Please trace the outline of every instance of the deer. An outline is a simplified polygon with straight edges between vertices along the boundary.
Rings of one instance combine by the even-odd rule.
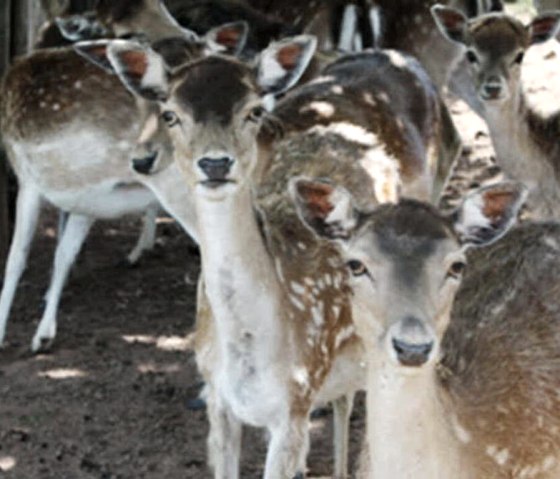
[[[559,438],[558,349],[560,318],[556,301],[560,268],[560,228],[557,222],[527,222],[512,228],[528,191],[521,183],[509,181],[487,186],[468,194],[457,209],[447,216],[424,202],[403,198],[398,204],[383,204],[364,209],[358,196],[333,179],[302,176],[291,180],[290,193],[300,218],[309,229],[338,249],[350,273],[356,331],[364,343],[367,366],[367,459],[363,464],[361,478],[478,479],[532,478],[552,479],[560,476]]]
[[[0,123],[9,160],[17,176],[19,187],[16,208],[15,229],[8,256],[0,302],[0,345],[4,339],[9,312],[18,282],[23,272],[43,199],[70,215],[55,251],[54,268],[46,299],[46,307],[31,344],[32,351],[36,352],[50,346],[56,334],[56,315],[62,289],[69,271],[95,219],[118,217],[125,214],[147,211],[144,230],[128,259],[135,263],[143,250],[153,243],[155,228],[155,217],[159,208],[158,198],[166,204],[166,188],[160,189],[153,183],[151,189],[140,183],[129,167],[129,157],[135,147],[147,105],[139,105],[116,77],[91,64],[71,48],[42,49],[15,62],[3,79]],[[154,32],[144,32],[173,56],[178,46],[159,35],[176,37],[191,59],[217,49],[226,52],[236,41],[245,37],[246,25],[237,24],[215,29],[202,38],[177,26],[176,22],[169,20],[167,34],[162,25],[170,16],[159,3],[160,16],[155,21],[158,27]],[[196,238],[193,215],[186,212],[181,225]],[[82,46],[81,53],[87,56],[107,47],[103,42]],[[127,22],[126,30],[113,21],[112,26],[118,33],[129,32],[134,23]],[[157,11],[151,9],[149,14],[155,19]],[[133,12],[143,18],[137,7]],[[119,2],[111,2],[116,9]]]
[[[560,187],[558,177],[558,163],[560,159],[560,146],[557,139],[560,132],[559,112],[545,117],[529,105],[522,88],[521,75],[524,54],[531,45],[550,39],[556,35],[560,24],[560,11],[540,14],[526,26],[514,18],[504,14],[487,14],[468,21],[460,11],[435,5],[433,14],[443,35],[449,40],[461,46],[470,65],[471,80],[484,107],[484,114],[496,153],[498,165],[510,176],[525,183],[530,188],[529,204],[533,217],[541,219],[553,219],[559,216]]]
[[[117,43],[108,46],[108,58],[125,85],[140,96],[157,101],[172,144],[174,162],[181,172],[185,188],[192,192],[197,221],[203,280],[199,289],[199,309],[212,312],[197,317],[196,348],[197,364],[206,382],[210,430],[208,438],[209,458],[216,478],[238,478],[242,423],[264,428],[271,434],[264,473],[265,479],[300,477],[304,474],[308,443],[308,414],[314,404],[335,399],[335,414],[346,437],[350,397],[361,385],[361,345],[354,333],[345,274],[340,274],[339,256],[316,240],[299,221],[285,192],[287,179],[304,171],[336,175],[346,181],[365,203],[396,200],[401,193],[424,199],[431,198],[442,134],[441,103],[436,88],[416,60],[394,51],[365,53],[341,58],[327,67],[320,76],[290,92],[311,59],[317,41],[305,35],[271,44],[252,66],[224,56],[209,56],[170,73],[158,54],[144,45]],[[347,461],[339,458],[335,464],[335,477],[346,477]],[[269,114],[271,96],[285,95]]]

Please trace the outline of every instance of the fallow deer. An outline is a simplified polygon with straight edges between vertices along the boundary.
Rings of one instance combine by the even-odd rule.
[[[449,39],[463,47],[472,72],[472,81],[484,106],[484,116],[488,124],[498,163],[508,175],[527,184],[530,190],[529,205],[535,217],[543,219],[558,218],[560,214],[560,143],[558,139],[560,134],[560,112],[545,117],[534,110],[527,102],[521,83],[521,68],[525,51],[533,44],[547,40],[555,35],[560,25],[560,12],[543,13],[526,26],[511,16],[503,14],[489,14],[468,21],[460,11],[442,7],[434,7],[433,14],[443,34]]]
[[[138,136],[143,110],[115,76],[107,73],[86,61],[68,47],[38,51],[15,62],[4,79],[2,86],[2,107],[0,119],[4,143],[19,183],[15,230],[5,271],[5,279],[0,300],[0,345],[4,338],[9,311],[19,279],[23,271],[39,213],[41,201],[44,199],[71,215],[57,246],[53,274],[47,297],[47,305],[31,346],[35,352],[53,339],[56,333],[56,314],[62,288],[69,270],[95,218],[108,218],[148,209],[152,218],[148,218],[144,232],[129,258],[134,262],[153,237],[158,203],[155,194],[140,183],[129,167],[129,158]],[[168,16],[162,4],[158,7],[163,13],[157,17],[155,32],[144,31],[148,38],[159,39],[160,35],[187,36],[177,41],[184,45],[191,45],[186,51],[193,57],[202,55],[205,50],[220,46],[220,29],[213,30],[202,42],[194,33],[181,30],[174,21],[170,21],[165,34],[163,26]],[[133,23],[126,21],[126,28],[121,28],[115,21],[112,25],[117,31],[130,33]],[[223,40],[230,45],[233,38],[229,29]],[[189,217],[182,223],[191,234],[195,227],[188,224]],[[234,31],[241,37],[246,28],[237,26]],[[165,199],[165,189],[156,195]],[[143,17],[137,8],[134,13]],[[163,48],[169,43],[163,39]]]
[[[407,199],[396,205],[384,205],[368,210],[358,207],[359,198],[335,183],[301,178],[293,181],[291,190],[302,220],[318,235],[335,242],[351,272],[357,332],[365,344],[367,367],[367,438],[369,458],[362,477],[370,479],[486,479],[527,478],[554,479],[560,477],[560,398],[558,394],[560,323],[558,303],[560,264],[560,226],[556,223],[525,223],[497,241],[512,225],[527,192],[521,184],[508,182],[482,188],[466,197],[461,207],[447,217],[433,207]],[[468,248],[486,246],[495,241],[494,245],[467,252]],[[329,217],[336,211],[336,223]]]
[[[308,438],[308,414],[315,401],[339,399],[361,387],[359,364],[361,346],[354,334],[346,275],[340,273],[339,257],[327,244],[315,240],[298,219],[286,193],[287,178],[304,172],[338,176],[359,193],[362,204],[396,200],[400,192],[428,200],[431,195],[441,137],[440,96],[416,60],[393,51],[369,53],[344,58],[327,67],[321,76],[281,99],[271,116],[266,114],[267,98],[288,89],[297,81],[313,52],[313,40],[305,36],[271,45],[260,57],[255,68],[224,57],[208,57],[169,74],[159,56],[149,49],[125,48],[119,43],[109,46],[109,58],[127,86],[148,99],[157,98],[172,141],[175,162],[184,174],[185,186],[193,193],[201,252],[205,293],[213,318],[201,318],[197,326],[197,362],[208,384],[209,450],[216,478],[238,478],[241,423],[267,428],[271,435],[264,478],[287,478],[304,473]],[[346,464],[336,464],[336,477],[346,477]],[[285,138],[277,139],[277,131],[284,130]]]

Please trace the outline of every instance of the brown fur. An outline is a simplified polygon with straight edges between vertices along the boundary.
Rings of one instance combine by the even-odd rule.
[[[436,138],[439,133],[440,112],[437,93],[434,88],[422,84],[408,71],[393,65],[384,53],[366,53],[353,56],[347,56],[327,67],[323,72],[322,76],[333,80],[311,83],[294,92],[283,102],[279,103],[274,113],[284,124],[286,131],[303,131],[315,125],[327,125],[338,122],[349,122],[377,135],[388,153],[400,160],[400,167],[404,182],[414,179],[426,166],[426,154],[431,142],[437,142]],[[308,106],[320,101],[333,105],[334,111],[332,115],[322,115]],[[359,156],[368,148],[355,144],[356,154]],[[332,91],[338,87],[342,90],[338,95]],[[407,85],[406,89],[402,88],[403,83]]]
[[[130,117],[135,114],[136,108],[133,98],[123,87],[117,77],[108,74],[79,56],[70,47],[61,49],[48,49],[17,60],[7,73],[2,86],[2,108],[0,120],[3,134],[18,138],[34,137],[38,139],[45,135],[53,134],[60,130],[61,125],[72,123],[82,114],[86,104],[89,116],[94,121],[105,122],[109,121],[117,127],[130,123]],[[112,115],[107,118],[107,111],[111,111]],[[117,103],[120,108],[113,108]]]
[[[518,477],[522,468],[541,467],[548,455],[556,457],[560,454],[559,419],[560,399],[556,393],[560,369],[560,311],[557,302],[560,292],[560,226],[553,223],[527,223],[515,229],[493,246],[470,252],[466,274],[454,304],[451,322],[443,342],[444,355],[440,367],[440,379],[462,425],[466,427],[473,440],[465,447],[473,463],[479,466],[479,477],[505,478]],[[486,453],[487,446],[494,446],[498,452],[506,448],[509,454],[507,463],[501,469]]]

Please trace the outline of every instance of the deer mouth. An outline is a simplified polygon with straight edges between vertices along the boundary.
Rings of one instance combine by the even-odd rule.
[[[226,179],[209,179],[207,180],[201,181],[200,184],[204,186],[212,189],[216,189],[227,184],[231,184],[236,183],[232,180]]]

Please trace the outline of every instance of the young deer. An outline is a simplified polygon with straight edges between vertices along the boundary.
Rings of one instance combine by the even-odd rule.
[[[316,234],[336,243],[352,274],[353,305],[357,331],[364,343],[367,361],[367,438],[370,462],[363,477],[374,479],[487,479],[526,478],[555,479],[560,477],[560,426],[559,367],[560,316],[557,303],[560,268],[560,225],[553,223],[525,223],[494,245],[469,253],[465,279],[453,305],[466,262],[466,249],[488,245],[504,234],[514,222],[527,191],[518,183],[502,183],[481,189],[466,197],[461,207],[448,217],[428,205],[409,200],[364,211],[349,191],[330,182],[302,179],[293,180],[291,191],[301,218]],[[335,224],[332,220],[332,212],[337,212]]]
[[[346,275],[341,273],[339,257],[330,246],[316,240],[300,223],[286,193],[287,179],[303,172],[336,176],[359,193],[364,206],[379,201],[395,201],[400,191],[426,199],[431,196],[441,136],[440,100],[434,87],[415,59],[392,52],[377,52],[346,57],[328,67],[319,78],[284,97],[269,117],[266,113],[267,96],[283,92],[297,81],[314,52],[314,40],[306,36],[274,44],[262,53],[255,68],[224,57],[206,58],[169,74],[155,51],[124,48],[119,43],[109,47],[109,57],[128,88],[149,98],[157,98],[173,144],[175,159],[194,198],[203,268],[203,289],[212,313],[199,318],[197,326],[197,361],[208,385],[209,451],[216,478],[237,478],[242,423],[267,428],[271,435],[264,478],[289,478],[304,473],[308,439],[308,414],[314,403],[350,395],[362,384],[359,363],[361,347],[354,334]],[[339,458],[336,464],[336,477],[346,477],[346,462]],[[346,431],[348,411],[338,414]],[[344,398],[338,404],[337,411],[344,408]],[[285,136],[282,140],[276,134],[283,129]]]
[[[484,106],[484,113],[496,152],[498,163],[508,175],[526,183],[530,190],[529,204],[535,216],[542,219],[560,217],[560,191],[559,176],[560,160],[560,112],[545,118],[532,109],[527,103],[521,84],[521,69],[524,53],[530,45],[547,40],[556,34],[560,23],[560,12],[544,13],[525,26],[517,20],[504,14],[488,14],[469,21],[458,11],[436,5],[433,9],[434,17],[444,35],[453,42],[462,45],[471,66],[472,79],[478,95]]]
[[[129,158],[136,143],[145,105],[141,108],[116,77],[90,64],[68,47],[36,52],[15,62],[4,79],[2,86],[2,105],[0,123],[8,156],[19,182],[15,230],[5,271],[5,279],[0,300],[0,344],[3,340],[10,308],[19,279],[23,271],[39,213],[41,200],[45,199],[70,215],[56,249],[53,275],[47,296],[46,308],[32,343],[32,350],[36,351],[53,339],[56,332],[56,314],[62,288],[69,270],[95,218],[108,218],[148,210],[145,229],[129,259],[135,262],[141,253],[153,240],[158,203],[153,193],[140,183],[129,167]],[[222,36],[229,45],[233,39],[231,28],[213,30],[202,42],[191,32],[185,32],[170,21],[167,32],[171,35],[186,35],[188,39],[177,40],[192,57],[201,56],[206,49],[220,46]],[[87,45],[88,54],[106,47],[102,44]],[[188,217],[183,223],[189,232],[195,231]],[[173,42],[161,40],[161,48],[174,47]],[[244,36],[245,27],[235,28],[236,36]],[[154,40],[163,32],[161,19]],[[165,188],[157,196],[165,199]]]

